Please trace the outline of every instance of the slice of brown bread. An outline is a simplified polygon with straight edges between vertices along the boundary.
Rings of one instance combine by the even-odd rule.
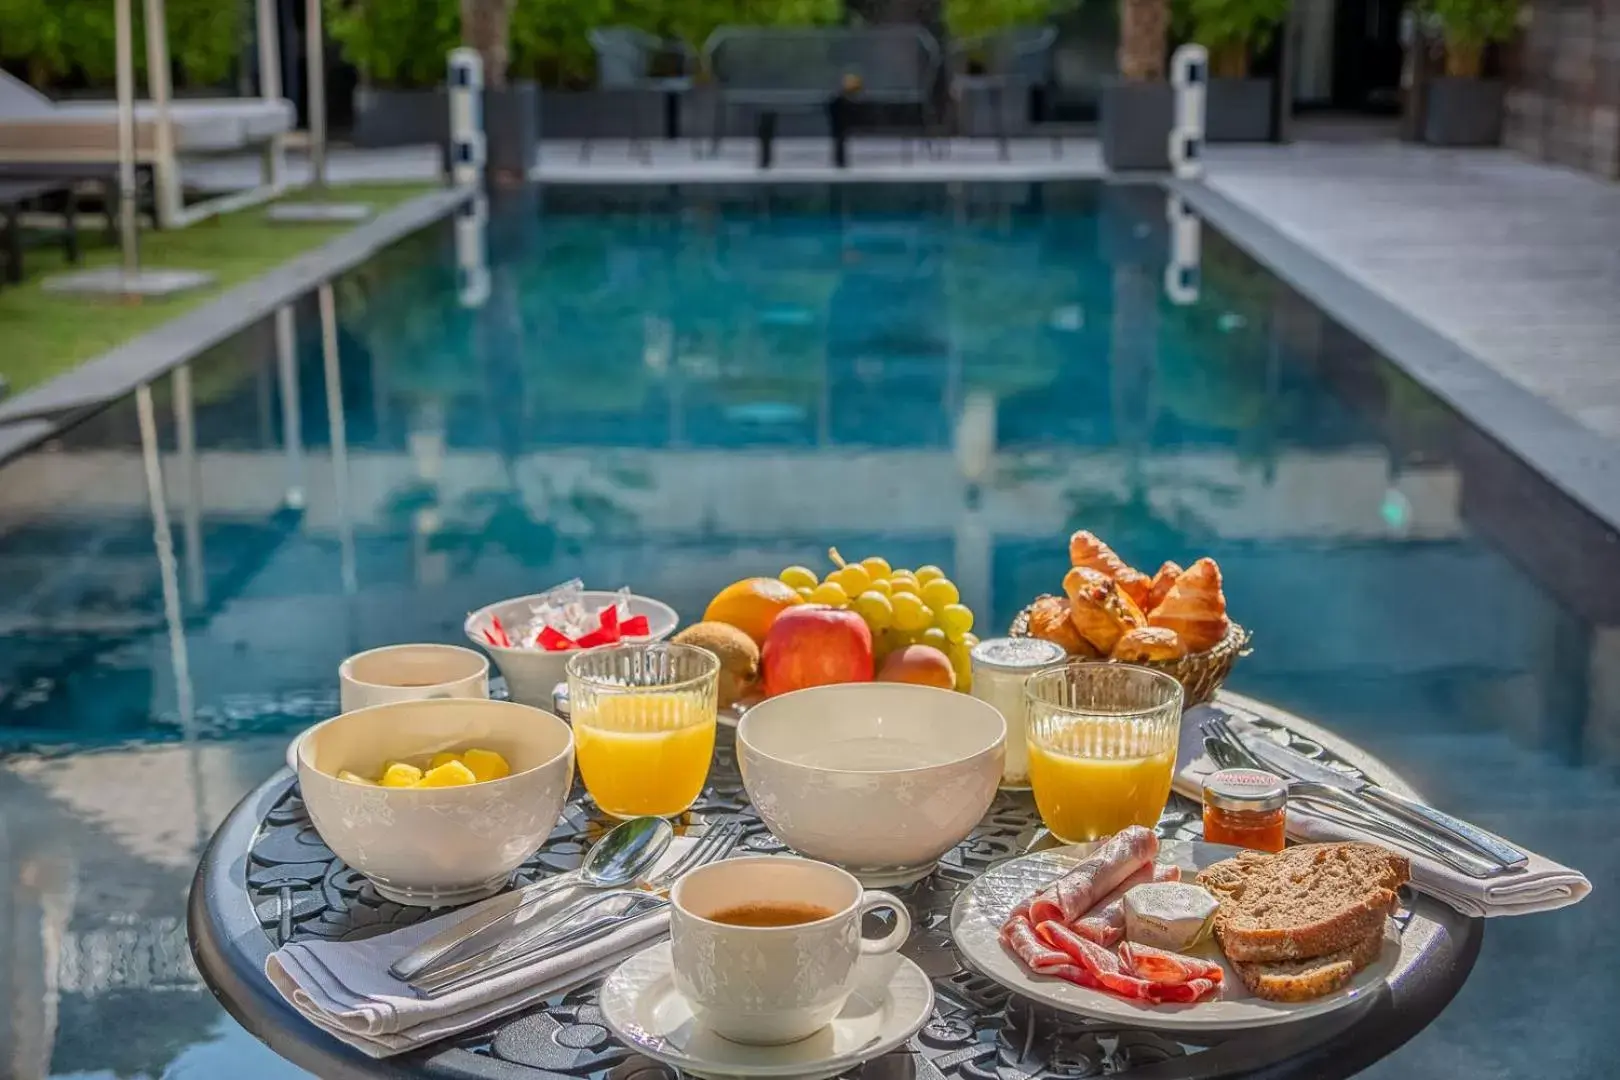
[[[1247,851],[1202,870],[1196,880],[1215,894],[1220,904],[1214,923],[1214,934],[1225,955],[1234,962],[1270,962],[1320,957],[1350,949],[1383,928],[1385,917],[1396,910],[1396,890],[1409,876],[1409,860],[1376,845],[1360,842],[1297,845],[1274,855]]]
[[[1348,984],[1355,973],[1373,962],[1381,953],[1385,937],[1384,927],[1380,925],[1377,930],[1348,948],[1318,958],[1260,963],[1233,962],[1232,966],[1251,993],[1263,999],[1280,1002],[1301,1002],[1329,994]]]

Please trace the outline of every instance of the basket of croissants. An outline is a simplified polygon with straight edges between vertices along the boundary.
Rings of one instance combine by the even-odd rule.
[[[1211,700],[1250,641],[1248,633],[1227,616],[1220,569],[1214,559],[1201,558],[1185,569],[1173,562],[1165,562],[1152,577],[1131,567],[1093,533],[1084,530],[1074,533],[1068,546],[1072,567],[1063,580],[1064,596],[1042,595],[1016,616],[1010,629],[1011,636],[1033,636],[1061,645],[1071,658],[1130,663],[1165,671],[1182,683],[1187,707]]]

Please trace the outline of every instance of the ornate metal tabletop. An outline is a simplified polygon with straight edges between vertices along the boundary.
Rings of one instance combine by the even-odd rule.
[[[933,979],[937,1000],[932,1020],[903,1048],[865,1064],[851,1080],[1067,1080],[1122,1072],[1145,1079],[1238,1076],[1348,1076],[1398,1047],[1433,1019],[1465,981],[1479,949],[1483,923],[1419,895],[1406,896],[1399,922],[1412,956],[1365,1005],[1285,1027],[1187,1039],[1052,1012],[1019,998],[960,963],[946,927],[956,893],[987,867],[1037,846],[1044,837],[1033,801],[1026,793],[1001,792],[975,831],[947,855],[932,875],[898,891],[910,908],[915,929],[904,950]],[[201,973],[222,1003],[246,1028],[286,1058],[328,1080],[352,1077],[482,1078],[490,1080],[671,1080],[673,1071],[618,1044],[604,1025],[589,985],[481,1029],[390,1060],[372,1060],[309,1025],[278,996],[263,975],[264,958],[281,943],[300,937],[351,939],[378,934],[429,916],[429,910],[389,903],[324,845],[306,817],[295,779],[284,769],[243,800],[217,832],[198,869],[188,910],[192,950]],[[722,728],[706,790],[679,825],[694,834],[717,822],[738,822],[745,830],[744,848],[755,854],[786,850],[752,811],[741,783],[730,732]],[[577,789],[552,835],[516,874],[523,882],[575,867],[594,839],[611,824]],[[1386,767],[1321,728],[1251,700],[1223,693],[1213,705],[1286,726],[1311,750],[1392,787],[1406,787]],[[1158,827],[1165,837],[1200,838],[1198,807],[1174,795]]]

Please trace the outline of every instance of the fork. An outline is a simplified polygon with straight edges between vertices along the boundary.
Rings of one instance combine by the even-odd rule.
[[[1484,879],[1504,873],[1504,868],[1414,829],[1366,804],[1351,794],[1327,784],[1282,777],[1290,798],[1318,804],[1327,804],[1339,813],[1326,815],[1339,823],[1372,832],[1389,841],[1414,847],[1471,877]],[[1207,720],[1200,725],[1206,751],[1217,765],[1224,768],[1246,768],[1275,773],[1249,751],[1223,721]]]
[[[411,977],[409,984],[431,999],[561,953],[607,935],[636,920],[668,908],[667,890],[684,874],[730,855],[744,837],[741,824],[728,823],[710,828],[670,866],[652,875],[638,888],[613,890],[578,900],[541,925],[498,941],[484,951],[449,965],[427,969]],[[603,914],[586,918],[599,909],[607,909]]]

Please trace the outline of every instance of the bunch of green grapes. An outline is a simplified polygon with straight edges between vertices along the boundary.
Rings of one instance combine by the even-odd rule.
[[[835,548],[828,553],[836,567],[822,578],[805,566],[791,566],[780,572],[779,579],[797,590],[808,602],[855,610],[867,624],[873,635],[876,662],[880,666],[890,652],[909,644],[927,644],[948,655],[956,676],[956,689],[965,692],[971,689],[969,653],[978,640],[972,632],[975,614],[960,601],[959,591],[938,566],[927,565],[914,570],[893,568],[886,559],[875,555],[853,563],[843,561]]]

